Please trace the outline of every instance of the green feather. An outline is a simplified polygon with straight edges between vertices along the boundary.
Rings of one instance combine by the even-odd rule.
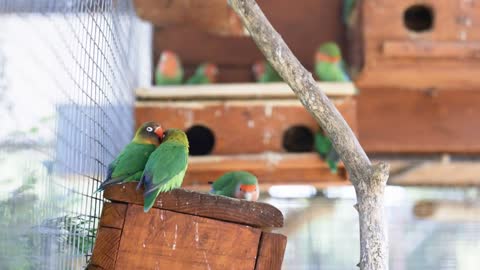
[[[155,150],[156,146],[152,144],[143,144],[132,142],[127,145],[115,160],[109,165],[106,179],[100,186],[96,192],[102,191],[107,186],[114,184],[118,184],[135,181],[138,181],[144,169],[146,163],[151,153]]]
[[[188,140],[186,135],[183,131],[176,129],[170,129],[165,132],[165,138],[158,148],[153,152],[148,160],[139,185],[144,184],[145,188],[144,197],[144,211],[148,212],[153,205],[158,194],[162,192],[167,192],[173,189],[180,187],[183,181],[184,176],[188,166]]]
[[[223,175],[216,180],[212,185],[212,189],[211,193],[218,195],[221,195],[231,197],[235,197],[235,190],[239,184],[244,184],[248,185],[259,184],[256,176],[248,172],[244,171],[234,171],[232,172],[228,172]]]
[[[264,70],[263,74],[257,74],[256,81],[261,83],[274,82],[280,82],[284,80],[281,77],[268,61],[262,61],[257,63],[257,65],[262,65]]]
[[[212,70],[213,69],[215,70],[214,73],[216,74],[211,74],[211,75],[216,77],[216,75],[218,72],[217,68],[214,64],[208,63],[203,63],[198,67],[193,75],[187,80],[186,84],[194,85],[203,84],[207,84],[214,83],[207,75],[207,68],[208,68],[212,69],[210,71],[213,72]]]
[[[314,145],[315,149],[319,154],[324,159],[332,147],[331,141],[329,140],[327,136],[323,135],[319,130],[315,135],[314,141]]]

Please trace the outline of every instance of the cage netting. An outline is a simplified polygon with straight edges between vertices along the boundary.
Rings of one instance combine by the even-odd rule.
[[[136,17],[132,2],[128,0],[73,0],[65,1],[43,0],[1,0],[0,5],[0,105],[0,204],[0,269],[81,269],[88,263],[95,239],[95,233],[103,201],[101,193],[93,194],[105,175],[107,166],[131,138],[134,124],[133,119],[134,90],[150,71],[142,72],[142,68],[148,70],[148,37],[149,26]]]

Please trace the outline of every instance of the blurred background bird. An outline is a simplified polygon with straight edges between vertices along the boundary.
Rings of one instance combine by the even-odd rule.
[[[174,52],[169,50],[166,50],[161,53],[155,72],[155,85],[178,85],[182,83],[184,72],[180,59]]]
[[[258,200],[260,192],[258,184],[258,180],[256,176],[248,172],[244,171],[233,171],[224,174],[212,183],[212,188],[210,192],[213,194],[226,196],[239,199],[244,199],[250,201],[254,201]]]
[[[217,82],[219,73],[218,67],[215,64],[207,62],[202,64],[201,64],[196,70],[194,74],[187,80],[186,84],[190,84],[194,85],[201,84],[209,84]]]
[[[279,82],[283,81],[283,80],[273,67],[272,67],[268,61],[264,60],[258,60],[253,64],[252,69],[253,74],[256,82],[264,83],[267,82]]]

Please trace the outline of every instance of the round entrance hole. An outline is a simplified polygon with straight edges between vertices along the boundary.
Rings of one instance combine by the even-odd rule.
[[[189,153],[194,156],[207,155],[211,153],[213,149],[215,142],[215,138],[213,132],[208,127],[201,125],[195,125],[191,127],[185,132],[189,141]]]
[[[312,151],[313,147],[314,139],[314,135],[312,131],[308,127],[300,125],[296,125],[298,126],[293,126],[289,128],[284,132],[283,137],[283,145],[284,149],[288,152],[308,152]]]
[[[434,14],[432,8],[428,6],[424,5],[412,5],[405,10],[403,19],[405,27],[410,30],[416,32],[422,32],[430,30],[433,28],[434,18]]]

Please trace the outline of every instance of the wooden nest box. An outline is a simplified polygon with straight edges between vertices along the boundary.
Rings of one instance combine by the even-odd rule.
[[[385,0],[370,1],[366,0],[358,3],[359,20],[352,27],[352,37],[353,55],[359,55],[362,59],[356,58],[353,62],[356,70],[361,69],[357,82],[360,88],[377,87],[384,86],[409,89],[440,88],[471,89],[480,86],[480,79],[477,75],[480,71],[480,33],[477,29],[480,18],[480,5],[474,1],[454,0],[399,0],[395,1]]]
[[[247,170],[257,175],[261,184],[271,184],[289,181],[320,184],[336,183],[347,184],[345,169],[341,165],[339,174],[331,174],[327,164],[313,151],[314,133],[319,130],[319,126],[285,83],[260,84],[256,83],[243,83],[239,84],[218,84],[195,86],[181,86],[157,87],[149,89],[141,89],[137,90],[136,119],[137,126],[146,121],[159,121],[165,128],[174,127],[184,129],[189,139],[191,156],[184,185],[197,184],[206,184],[229,170]],[[354,131],[356,130],[356,103],[352,96],[355,91],[351,83],[320,83],[320,87],[332,98],[335,105]]]
[[[113,202],[104,204],[94,249],[90,264],[86,269],[149,269],[178,269],[193,270],[200,269],[275,270],[281,268],[287,238],[281,234],[271,233],[271,228],[283,227],[283,216],[279,210],[268,204],[251,202],[178,189],[160,195],[151,210],[145,214],[143,210],[143,192],[135,190],[136,182],[125,185],[111,186],[105,190],[104,197]]]

